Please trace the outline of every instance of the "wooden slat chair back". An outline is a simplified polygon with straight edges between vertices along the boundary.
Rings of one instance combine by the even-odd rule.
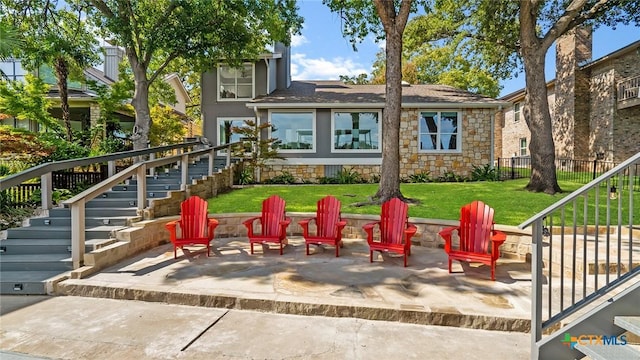
[[[300,226],[303,228],[303,235],[306,245],[306,254],[309,255],[309,244],[319,245],[324,244],[335,246],[336,257],[339,257],[339,248],[343,246],[342,237],[342,230],[346,225],[346,221],[341,221],[341,204],[339,200],[332,196],[327,196],[317,201],[317,209],[315,217],[299,221]],[[310,234],[309,229],[309,223],[314,220],[316,224],[316,234]]]
[[[287,244],[286,234],[286,230],[291,220],[290,218],[286,217],[286,201],[275,194],[262,202],[262,212],[260,216],[253,217],[244,221],[243,223],[247,229],[247,235],[250,241],[251,253],[254,254],[254,243],[276,243],[280,245],[280,255],[283,255],[283,246]],[[260,233],[254,233],[254,224],[257,219],[260,223]]]
[[[373,251],[389,252],[390,251],[404,255],[404,266],[407,267],[407,256],[411,256],[411,239],[417,231],[416,226],[408,222],[408,205],[398,198],[394,198],[382,204],[380,221],[369,223],[363,226],[363,228],[367,234],[367,240],[370,250],[370,262],[373,262]],[[380,237],[379,241],[374,240],[373,230],[376,223],[379,227],[380,231]]]
[[[491,267],[491,279],[495,281],[495,272],[496,262],[500,255],[499,247],[503,244],[506,239],[506,234],[494,229],[494,209],[481,201],[475,201],[466,205],[461,208],[459,226],[451,227],[446,228],[439,232],[440,236],[445,240],[445,251],[448,255],[449,272],[451,273],[452,269],[452,260],[456,260],[470,262],[479,262]],[[452,232],[457,230],[459,241],[457,248],[452,240]]]
[[[174,258],[177,258],[177,247],[182,248],[188,245],[205,245],[207,248],[207,256],[210,256],[210,243],[214,236],[214,231],[218,224],[217,220],[208,217],[208,205],[207,201],[197,196],[192,196],[181,203],[181,214],[179,220],[169,222],[165,226],[168,230],[170,234],[170,239],[174,246]],[[177,231],[178,226],[180,230],[180,235],[178,238]]]

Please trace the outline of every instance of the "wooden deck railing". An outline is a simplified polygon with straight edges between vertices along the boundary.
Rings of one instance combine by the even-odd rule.
[[[623,101],[631,99],[640,98],[640,76],[634,76],[621,80],[618,85],[618,101]]]

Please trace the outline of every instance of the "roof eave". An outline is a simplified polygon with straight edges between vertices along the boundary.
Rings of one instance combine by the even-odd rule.
[[[370,103],[268,103],[250,102],[245,104],[247,108],[264,109],[292,109],[325,108],[384,108],[386,103],[382,102]],[[401,108],[440,108],[444,109],[457,108],[499,108],[509,106],[510,102],[500,102],[487,103],[475,102],[453,103],[440,102],[436,103],[430,102],[411,103],[407,102],[401,104]]]

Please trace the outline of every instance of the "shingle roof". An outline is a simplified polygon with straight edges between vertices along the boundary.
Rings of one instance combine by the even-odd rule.
[[[293,81],[290,87],[285,90],[277,90],[268,95],[260,96],[249,102],[247,106],[256,105],[260,107],[278,104],[294,104],[327,105],[344,103],[368,105],[383,104],[385,100],[385,85],[351,85],[338,81]],[[463,105],[475,104],[479,106],[496,107],[505,103],[491,98],[443,85],[408,85],[402,87],[402,104],[430,104],[435,103],[440,104]]]

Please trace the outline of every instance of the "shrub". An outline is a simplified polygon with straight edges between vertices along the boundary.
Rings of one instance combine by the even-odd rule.
[[[295,179],[291,173],[285,171],[281,174],[265,181],[265,183],[272,184],[293,184],[295,183]]]
[[[430,174],[431,173],[427,171],[423,171],[415,174],[409,175],[408,182],[413,183],[426,183],[431,181]]]
[[[471,176],[471,181],[498,181],[499,177],[497,172],[495,168],[493,168],[490,164],[486,164],[483,166],[477,166],[473,165],[473,170]]]
[[[318,183],[321,184],[338,184],[338,179],[335,177],[328,177],[325,176],[318,178]]]
[[[243,168],[238,177],[238,183],[242,185],[245,185],[250,184],[254,182],[253,169],[254,168],[248,167],[244,168],[244,170]]]
[[[352,169],[342,169],[337,175],[336,177],[339,184],[353,184],[362,183],[362,180],[361,175]]]
[[[468,180],[466,178],[449,171],[448,171],[444,173],[438,178],[439,183],[440,182],[463,182]]]

